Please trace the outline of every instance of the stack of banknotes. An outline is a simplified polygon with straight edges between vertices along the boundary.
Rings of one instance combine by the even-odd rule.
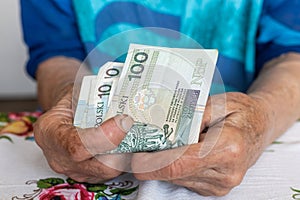
[[[214,49],[195,49],[171,48],[134,44],[130,44],[125,63],[112,62],[108,62],[100,68],[97,75],[93,75],[85,76],[82,81],[78,102],[74,118],[74,126],[82,128],[97,127],[101,125],[104,121],[118,114],[126,114],[132,117],[135,122],[131,129],[118,147],[108,153],[122,153],[164,150],[198,142],[201,123],[213,76],[218,55],[218,51]]]

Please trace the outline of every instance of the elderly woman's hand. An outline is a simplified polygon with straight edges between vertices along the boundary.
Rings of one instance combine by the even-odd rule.
[[[95,182],[104,181],[118,176],[122,171],[126,170],[127,165],[130,160],[126,158],[126,154],[120,155],[101,155],[101,154],[113,149],[122,141],[133,122],[131,118],[125,115],[120,115],[110,119],[103,123],[100,127],[96,128],[81,129],[73,126],[73,112],[71,108],[72,93],[71,89],[57,104],[39,118],[34,127],[34,131],[36,142],[41,148],[51,168],[55,171],[66,175],[77,181],[95,183]]]
[[[202,195],[206,195],[221,196],[226,194],[234,187],[240,184],[247,170],[257,159],[262,152],[265,146],[264,133],[268,131],[270,120],[264,111],[264,105],[259,99],[240,93],[226,93],[226,111],[224,107],[220,106],[224,100],[222,95],[216,95],[208,102],[203,121],[203,127],[207,132],[201,134],[199,143],[190,145],[185,147],[153,153],[138,153],[133,156],[132,165],[136,177],[141,180],[162,180],[186,187]],[[215,105],[210,105],[213,100]]]

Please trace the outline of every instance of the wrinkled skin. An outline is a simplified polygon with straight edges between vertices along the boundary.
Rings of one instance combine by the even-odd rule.
[[[116,147],[125,135],[125,131],[120,129],[120,119],[110,120],[97,129],[77,130],[72,126],[71,94],[64,95],[60,98],[61,94],[67,94],[59,89],[56,95],[49,99],[48,92],[65,84],[73,81],[78,68],[79,62],[68,58],[54,58],[42,64],[38,71],[39,95],[44,108],[49,109],[37,122],[34,128],[36,140],[43,151],[50,165],[55,171],[65,174],[78,181],[92,182],[104,181],[118,176],[121,172],[130,170],[129,165],[137,178],[141,180],[162,180],[186,187],[202,195],[221,196],[227,194],[230,190],[241,182],[246,172],[256,161],[266,146],[279,136],[300,117],[300,55],[295,53],[288,53],[268,62],[248,91],[248,95],[241,93],[226,93],[226,103],[221,95],[212,96],[207,104],[202,125],[199,143],[175,149],[152,153],[136,153],[130,157],[126,155],[98,155]],[[109,162],[109,167],[98,160]],[[55,99],[62,99],[56,104]]]
[[[207,133],[202,134],[199,143],[191,145],[185,150],[181,157],[182,148],[153,153],[137,153],[132,159],[132,163],[133,171],[140,172],[134,175],[141,180],[163,180],[186,187],[200,194],[205,195],[221,196],[226,194],[234,187],[240,184],[247,170],[257,159],[262,152],[264,145],[263,135],[268,129],[265,124],[269,124],[269,119],[260,100],[241,93],[227,93],[226,98],[226,112],[223,107],[213,106],[211,102],[215,105],[224,101],[223,96],[219,95],[213,97],[208,102],[204,117],[204,123],[202,129],[207,128]],[[178,160],[160,169],[154,163],[164,163],[159,166],[166,164],[166,160],[172,161],[177,156]]]
[[[207,133],[202,133],[199,143],[180,148],[154,153],[137,153],[132,156],[131,165],[135,177],[141,180],[162,180],[186,187],[202,195],[209,196],[221,196],[226,194],[234,187],[240,184],[247,170],[257,159],[262,152],[264,147],[263,133],[267,131],[268,117],[264,111],[264,105],[257,99],[241,93],[226,93],[226,109],[222,106],[214,106],[224,102],[224,95],[216,95],[209,99],[204,116],[202,130],[207,129]],[[124,155],[96,155],[115,148],[125,136],[125,132],[117,127],[115,120],[110,120],[97,129],[79,130],[79,136],[72,124],[72,111],[70,107],[69,93],[54,107],[42,116],[35,125],[35,135],[37,143],[41,146],[51,168],[58,173],[62,173],[78,181],[92,183],[105,181],[115,177],[127,170],[131,159]],[[109,160],[109,167],[98,160]],[[85,134],[96,134],[86,139]],[[96,141],[97,145],[84,141]],[[121,167],[122,165],[124,170],[115,170]],[[93,137],[98,137],[97,141]]]
[[[71,108],[71,90],[59,101],[57,105],[52,108],[40,117],[34,126],[34,130],[36,142],[41,148],[51,168],[55,171],[66,175],[77,181],[95,183],[111,179],[121,174],[128,164],[126,155],[98,155],[112,149],[114,149],[118,145],[125,136],[126,132],[122,127],[122,116],[118,116],[110,119],[97,128],[91,128],[85,130],[73,127],[73,112]]]

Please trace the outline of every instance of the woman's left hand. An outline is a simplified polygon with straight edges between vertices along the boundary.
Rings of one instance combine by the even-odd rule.
[[[255,163],[265,146],[265,134],[270,127],[270,120],[265,109],[265,105],[260,99],[241,93],[226,93],[226,103],[224,107],[220,106],[223,101],[224,95],[216,95],[209,99],[203,118],[202,129],[207,129],[207,133],[201,133],[199,143],[193,144],[186,147],[182,147],[154,153],[138,153],[133,156],[132,161],[132,168],[137,179],[142,180],[162,180],[186,187],[202,195],[208,196],[222,196],[228,193],[234,187],[240,184],[248,168]],[[211,102],[215,102],[213,106]]]

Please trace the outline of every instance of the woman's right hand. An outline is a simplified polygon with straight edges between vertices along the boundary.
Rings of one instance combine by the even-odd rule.
[[[129,117],[125,115],[119,115],[106,121],[100,126],[96,128],[81,129],[73,126],[73,118],[74,114],[72,110],[72,92],[70,91],[58,101],[57,105],[53,107],[38,119],[34,126],[35,139],[37,143],[41,148],[51,168],[55,171],[63,174],[77,181],[93,183],[105,181],[113,178],[119,175],[124,171],[126,171],[126,167],[130,165],[130,159],[128,159],[126,154],[119,155],[103,154],[108,151],[116,148],[125,136],[127,132],[133,124],[133,120]]]

